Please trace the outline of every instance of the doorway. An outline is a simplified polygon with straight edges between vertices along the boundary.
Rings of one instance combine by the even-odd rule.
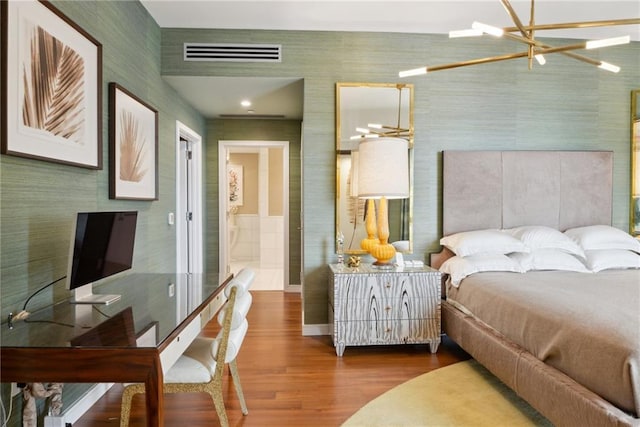
[[[203,250],[202,227],[203,220],[202,207],[202,140],[201,136],[180,122],[176,120],[176,212],[175,216],[170,213],[168,221],[170,225],[176,223],[176,252],[177,256],[176,267],[177,273],[203,273]]]
[[[251,290],[286,290],[289,283],[289,247],[288,243],[289,217],[289,141],[219,141],[219,184],[220,270],[235,274],[244,267],[250,267],[257,273]]]

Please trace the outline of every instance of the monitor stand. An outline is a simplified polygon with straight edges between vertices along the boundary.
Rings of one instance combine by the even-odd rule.
[[[101,304],[108,305],[120,299],[122,295],[93,294],[92,289],[92,283],[74,289],[74,297],[71,301],[72,304]]]

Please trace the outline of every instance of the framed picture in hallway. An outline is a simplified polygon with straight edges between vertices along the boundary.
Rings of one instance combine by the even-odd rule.
[[[63,14],[49,2],[31,0],[17,1],[0,1],[3,34],[2,39],[2,135],[1,152],[5,154],[94,169],[102,169],[102,71],[102,46],[98,41]]]
[[[242,165],[228,165],[228,200],[230,206],[243,206],[243,169]]]
[[[109,198],[114,199],[145,200],[158,200],[158,111],[118,84],[111,81],[109,85],[109,101],[110,105],[109,124],[110,141],[109,150],[109,161],[110,181]]]

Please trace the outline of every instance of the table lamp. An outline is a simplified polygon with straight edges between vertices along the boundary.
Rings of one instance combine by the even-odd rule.
[[[359,144],[358,179],[358,198],[368,199],[367,220],[367,232],[370,239],[369,231],[372,221],[370,215],[374,215],[373,200],[378,199],[377,226],[378,240],[377,244],[368,241],[366,249],[376,260],[375,265],[379,267],[391,267],[390,261],[395,256],[396,250],[388,241],[389,233],[387,199],[409,198],[409,163],[408,140],[400,138],[382,137],[384,138],[366,138]]]

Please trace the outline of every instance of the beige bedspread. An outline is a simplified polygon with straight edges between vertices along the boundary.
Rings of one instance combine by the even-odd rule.
[[[485,272],[472,275],[464,279],[458,288],[448,286],[447,291],[450,302],[460,305],[475,317],[526,349],[539,359],[561,371],[621,409],[636,417],[640,417],[640,270],[614,270],[595,274],[558,271],[539,271],[522,274]]]

